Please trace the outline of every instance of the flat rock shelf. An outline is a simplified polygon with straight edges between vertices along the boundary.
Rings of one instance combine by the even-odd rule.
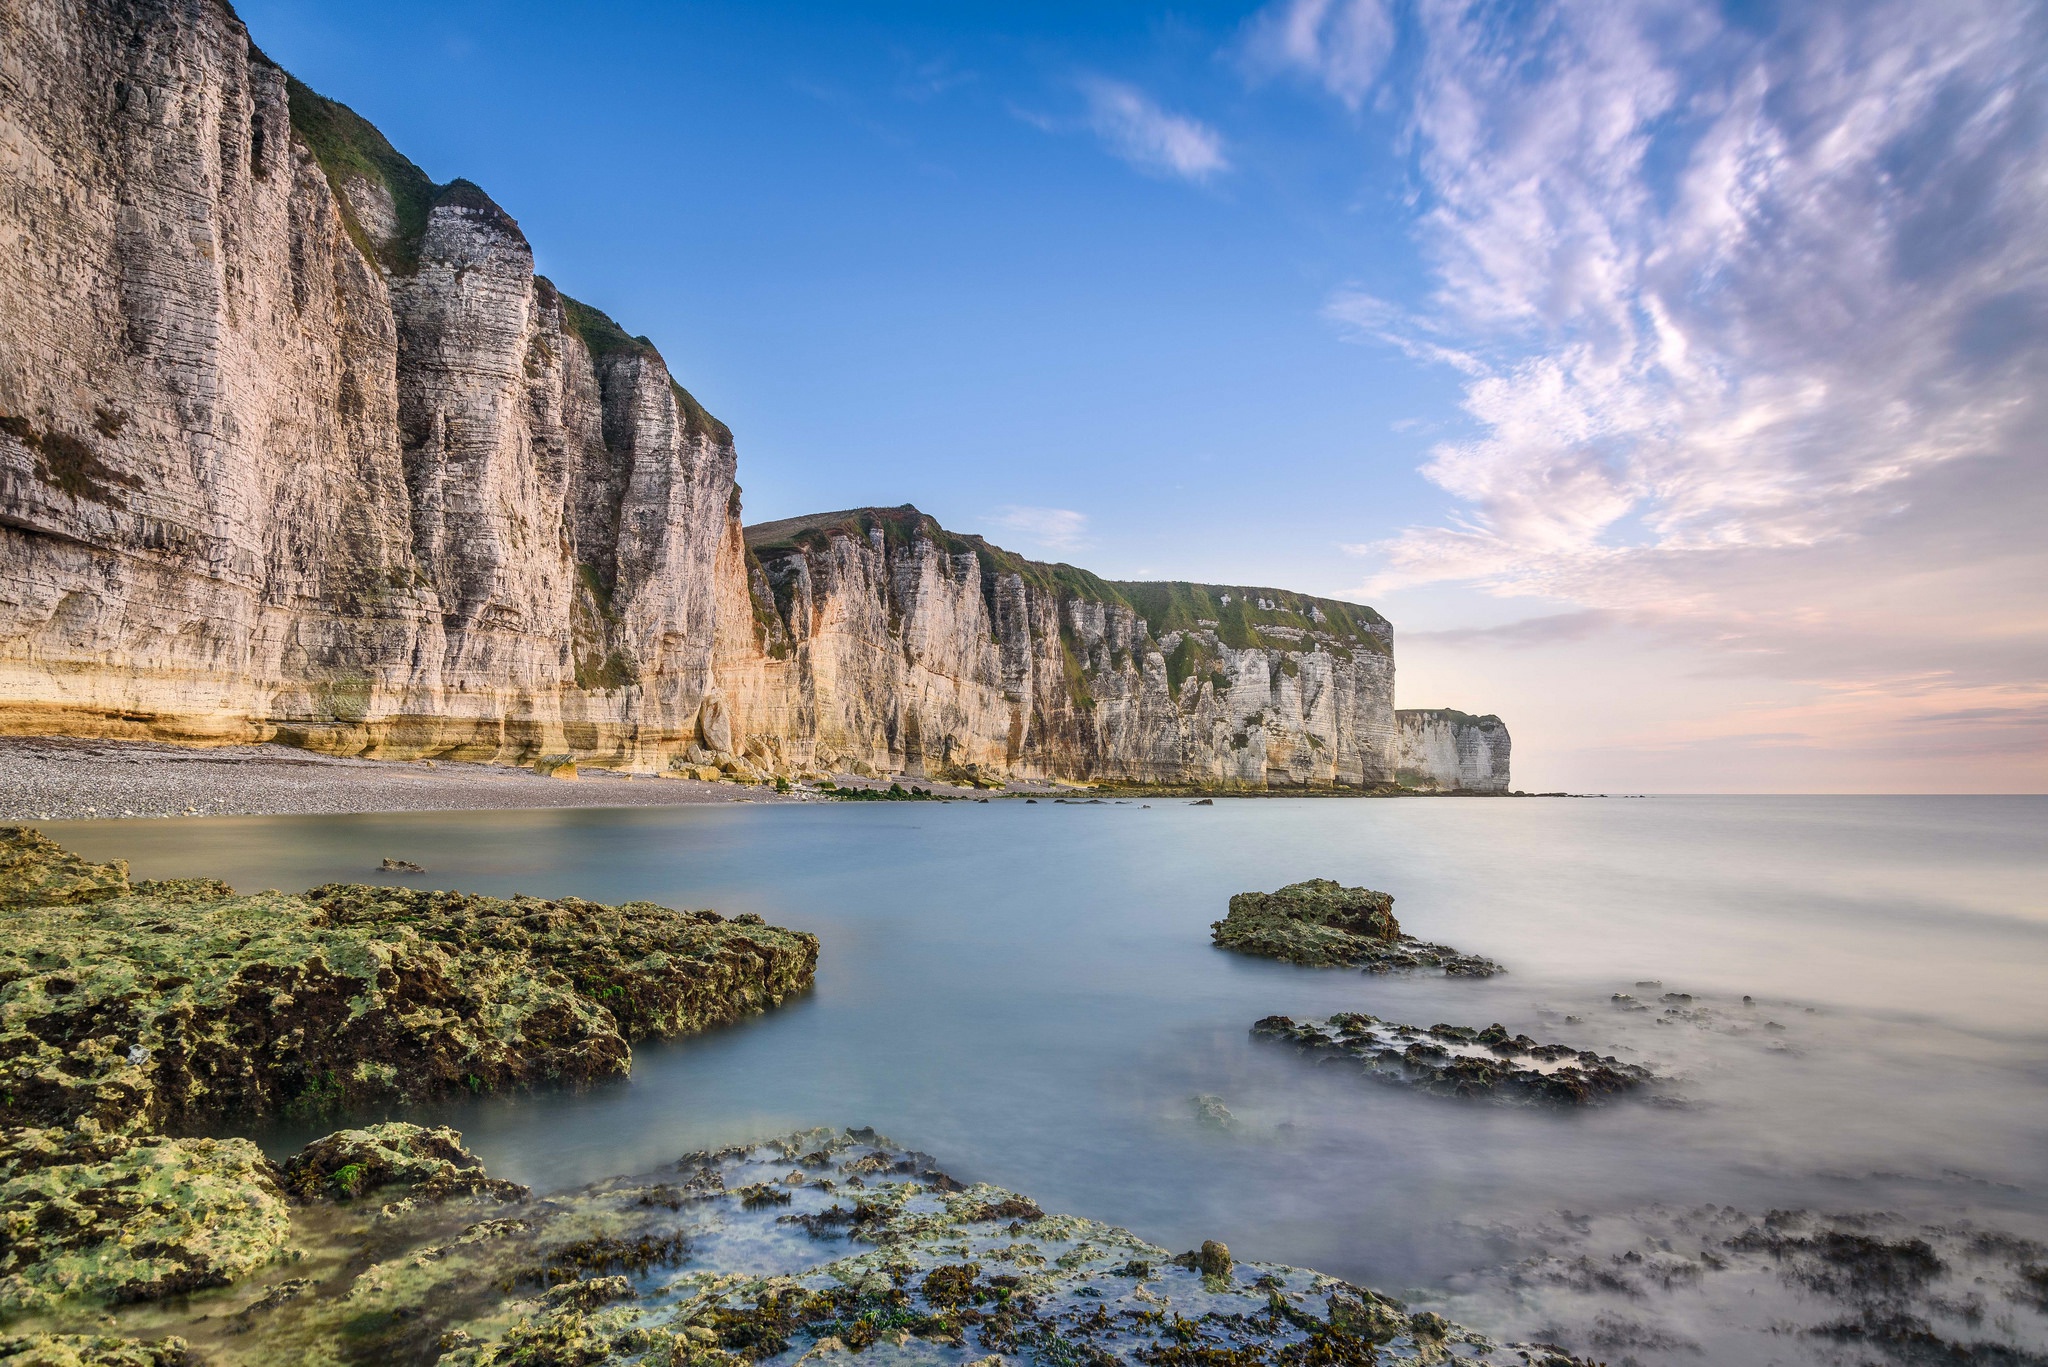
[[[1582,1105],[1644,1086],[1656,1077],[1648,1068],[1561,1044],[1541,1044],[1525,1035],[1510,1035],[1499,1023],[1480,1029],[1441,1024],[1425,1028],[1385,1021],[1363,1013],[1338,1013],[1322,1020],[1296,1021],[1284,1015],[1267,1016],[1252,1026],[1253,1036],[1291,1044],[1327,1063],[1357,1068],[1374,1079],[1441,1095],[1481,1097],[1510,1102]]]

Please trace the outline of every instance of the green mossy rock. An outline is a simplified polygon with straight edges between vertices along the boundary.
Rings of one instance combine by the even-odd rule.
[[[189,1367],[193,1362],[186,1341],[174,1337],[151,1342],[111,1336],[36,1333],[12,1337],[0,1336],[0,1362],[10,1367]]]
[[[642,901],[620,905],[331,884],[298,896],[268,892],[243,897],[211,879],[125,885],[125,869],[86,865],[55,875],[71,857],[31,832],[12,838],[20,881],[0,881],[0,898],[14,907],[0,918],[0,1125],[65,1126],[89,1118],[110,1132],[189,1132],[259,1115],[318,1116],[349,1107],[614,1078],[628,1073],[632,1040],[706,1030],[778,1004],[811,985],[819,946],[815,936],[704,911],[680,912]],[[77,901],[113,877],[92,869],[119,871],[123,885],[109,900]]]
[[[57,845],[32,827],[0,826],[0,908],[34,905],[70,905],[102,901],[126,895],[130,889],[126,862],[93,864]]]
[[[344,1130],[313,1142],[284,1163],[282,1173],[284,1188],[304,1202],[321,1199],[348,1201],[399,1186],[410,1188],[416,1201],[437,1202],[460,1196],[487,1196],[503,1200],[521,1199],[529,1193],[524,1186],[488,1177],[480,1160],[462,1146],[460,1133],[446,1127],[430,1128],[404,1122],[389,1122],[361,1129]]]
[[[6,1237],[0,1241],[0,1317],[47,1309],[69,1300],[148,1301],[227,1284],[272,1261],[291,1232],[290,1204],[270,1163],[250,1141],[107,1135],[88,1122],[76,1129],[12,1129],[0,1133],[0,1215]]]
[[[1392,895],[1367,889],[1345,887],[1330,879],[1312,879],[1283,887],[1274,893],[1246,892],[1231,897],[1227,919],[1213,924],[1213,937],[1217,945],[1242,952],[1311,965],[1346,965],[1358,962],[1369,949],[1362,941],[1396,942],[1402,934],[1392,913]]]

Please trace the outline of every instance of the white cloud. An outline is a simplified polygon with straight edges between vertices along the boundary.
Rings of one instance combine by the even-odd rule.
[[[1762,9],[1738,25],[1716,0],[1545,0],[1511,9],[1441,0],[1405,0],[1399,113],[1419,182],[1415,237],[1431,270],[1429,302],[1412,312],[1348,290],[1325,309],[1344,335],[1463,371],[1468,435],[1436,445],[1422,473],[1460,501],[1457,516],[1363,548],[1381,564],[1361,593],[1450,580],[1598,614],[1626,630],[1677,639],[1728,669],[1803,681],[1829,701],[1813,714],[1828,726],[1865,707],[1866,737],[1899,731],[1917,717],[2021,716],[2042,756],[2038,679],[2048,675],[2048,544],[2038,520],[2048,489],[2048,98],[2048,10],[2037,0],[1824,0]],[[1345,84],[1318,27],[1332,7],[1288,0],[1255,21],[1269,55],[1355,107],[1364,87]]]
[[[1086,545],[1087,515],[1074,510],[1016,505],[1006,505],[987,517],[989,523],[1024,540],[1028,547],[1060,553],[1076,551]]]
[[[1395,24],[1385,0],[1286,0],[1259,12],[1247,26],[1244,56],[1256,72],[1292,69],[1309,74],[1330,93],[1355,110],[1375,86],[1392,51],[1396,36]]]
[[[1193,118],[1168,112],[1134,86],[1102,78],[1086,78],[1080,85],[1087,102],[1089,126],[1117,156],[1143,171],[1199,182],[1230,169],[1221,137],[1215,130]]]

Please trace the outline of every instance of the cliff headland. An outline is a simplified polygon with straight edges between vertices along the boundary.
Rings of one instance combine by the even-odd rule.
[[[0,733],[224,744],[278,741],[331,755],[591,767],[760,779],[839,769],[969,781],[1028,778],[1244,788],[1505,790],[1506,730],[1489,717],[1486,744],[1395,717],[1393,628],[1369,607],[1259,586],[1112,582],[949,531],[911,507],[869,508],[743,527],[734,436],[676,380],[655,345],[539,276],[517,220],[471,181],[436,182],[353,111],[310,90],[267,59],[222,0],[91,0],[0,12],[0,131],[0,505]]]

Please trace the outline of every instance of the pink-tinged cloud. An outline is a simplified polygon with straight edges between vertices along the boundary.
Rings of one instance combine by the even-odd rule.
[[[1557,622],[1605,622],[1588,662],[1631,649],[1677,652],[1687,670],[1780,689],[1769,726],[1743,716],[1719,730],[1707,699],[1683,742],[1742,750],[1730,736],[1801,734],[1820,750],[1866,744],[1938,767],[1961,755],[1984,782],[2048,783],[2048,735],[2032,711],[2048,661],[2048,263],[2048,10],[2034,0],[1814,0],[1737,25],[1711,0],[1550,0],[1515,10],[1416,0],[1390,11],[1417,46],[1401,109],[1423,187],[1413,230],[1434,271],[1430,304],[1412,315],[1350,292],[1328,306],[1350,337],[1462,370],[1469,434],[1434,447],[1422,473],[1459,501],[1457,517],[1365,547],[1376,568],[1357,590],[1376,597],[1446,581],[1550,603]],[[1333,7],[1296,2],[1266,11],[1267,48],[1349,104],[1355,81],[1319,33]]]

